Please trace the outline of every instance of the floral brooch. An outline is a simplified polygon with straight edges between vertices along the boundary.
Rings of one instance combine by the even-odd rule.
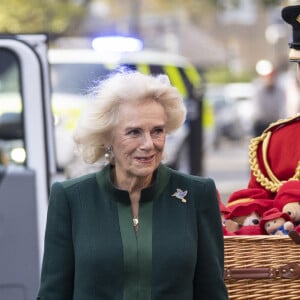
[[[186,196],[188,192],[187,193],[187,189],[186,191],[182,191],[181,189],[177,188],[175,193],[171,195],[181,200],[181,202],[186,203],[187,201],[184,197]]]

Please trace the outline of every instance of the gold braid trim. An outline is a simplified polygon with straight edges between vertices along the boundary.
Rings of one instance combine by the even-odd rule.
[[[280,181],[274,174],[271,169],[268,162],[267,157],[267,152],[272,132],[268,131],[276,125],[280,125],[293,118],[290,119],[284,119],[270,125],[262,134],[262,135],[251,139],[249,147],[249,159],[250,167],[255,177],[257,182],[261,184],[264,188],[272,192],[277,192],[281,185],[287,181],[294,180],[300,180],[300,162],[299,160],[296,168],[295,173],[292,177],[287,180]],[[261,172],[257,158],[257,151],[259,143],[262,143],[262,152],[263,162],[266,169],[267,175],[268,173],[269,179]]]
[[[263,161],[265,165],[266,171],[268,175],[272,182],[273,182],[276,184],[280,184],[280,182],[274,174],[271,169],[268,162],[267,157],[267,152],[269,143],[271,136],[272,133],[269,131],[268,133],[267,131],[264,139],[262,142],[262,151]]]

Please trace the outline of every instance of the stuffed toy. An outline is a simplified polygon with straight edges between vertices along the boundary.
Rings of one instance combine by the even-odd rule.
[[[273,200],[267,198],[269,194],[264,189],[256,188],[246,189],[239,190],[231,194],[228,200],[227,207],[231,213],[227,214],[227,218],[225,221],[225,226],[227,231],[235,233],[237,235],[258,235],[262,234],[261,229],[259,225],[260,220],[264,212],[273,207]]]
[[[274,235],[288,235],[288,233],[294,229],[294,225],[291,221],[290,216],[286,213],[282,212],[276,208],[275,207],[270,209],[264,213],[262,218],[260,221],[260,227],[262,231],[263,234]]]
[[[295,229],[299,234],[300,232],[300,181],[298,180],[292,180],[285,182],[280,188],[275,198],[274,199],[274,205],[278,210],[288,214],[295,227]]]
[[[225,219],[226,221],[228,214],[229,216],[230,211],[224,204],[221,199],[219,191],[217,189],[217,194],[219,206],[221,218],[222,224],[223,235],[225,236],[232,235],[236,235],[232,232],[227,230],[226,226],[225,225]]]
[[[300,180],[300,164],[298,163],[300,160],[300,139],[296,138],[295,133],[300,131],[300,114],[297,114],[296,116],[289,118],[279,120],[267,127],[261,135],[252,139],[249,146],[249,159],[251,172],[251,176],[248,184],[248,188],[261,188],[266,190],[269,194],[269,198],[273,199],[283,183],[290,180]]]

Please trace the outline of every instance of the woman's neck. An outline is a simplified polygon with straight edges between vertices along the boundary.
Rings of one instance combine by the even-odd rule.
[[[150,185],[152,180],[152,176],[153,175],[144,177],[134,176],[126,176],[117,172],[116,172],[116,168],[112,169],[112,180],[115,186],[120,189],[125,190],[127,190],[130,194],[139,192]]]

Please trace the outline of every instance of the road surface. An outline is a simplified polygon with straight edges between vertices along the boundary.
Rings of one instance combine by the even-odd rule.
[[[204,166],[204,176],[213,178],[221,195],[222,201],[226,203],[230,194],[235,191],[241,189],[246,188],[250,177],[250,172],[248,152],[248,147],[250,142],[250,138],[246,138],[241,141],[235,142],[223,141],[219,149],[209,150],[205,155],[203,164]]]

